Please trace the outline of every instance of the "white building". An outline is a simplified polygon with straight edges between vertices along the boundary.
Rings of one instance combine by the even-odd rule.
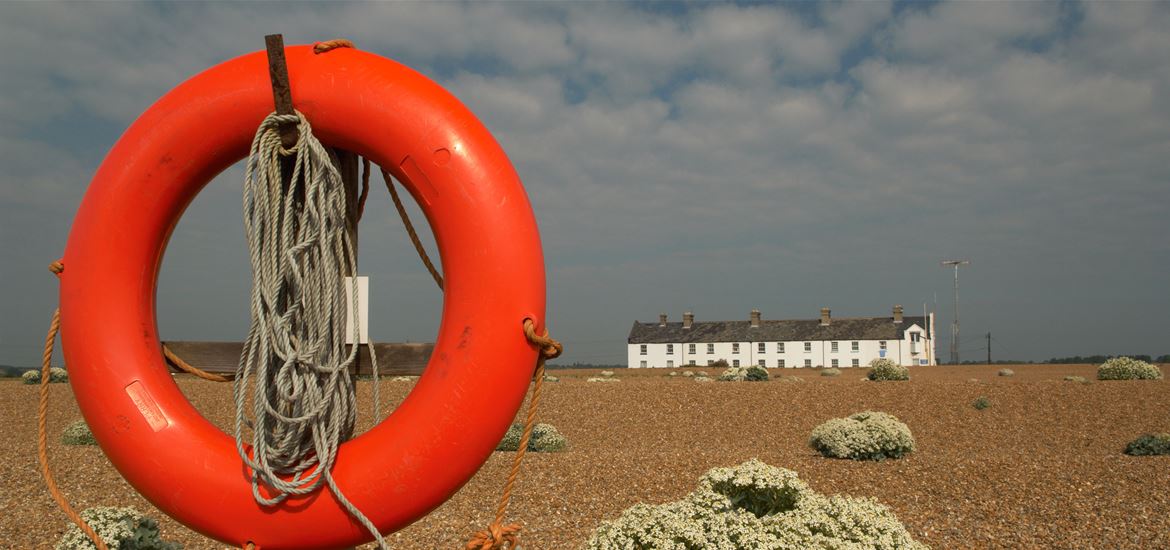
[[[904,366],[937,364],[933,341],[933,312],[928,316],[904,316],[902,306],[893,306],[892,317],[852,318],[833,319],[828,308],[822,308],[820,319],[762,320],[759,310],[752,310],[749,321],[695,322],[692,312],[685,313],[682,322],[669,322],[663,313],[658,323],[635,322],[628,336],[628,367],[633,368],[667,368],[688,365],[705,366],[722,359],[732,366],[760,365],[771,368],[832,367],[865,367],[874,358],[884,357]]]

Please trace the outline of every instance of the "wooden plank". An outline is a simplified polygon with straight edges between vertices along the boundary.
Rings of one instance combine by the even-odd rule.
[[[219,374],[232,373],[236,371],[243,346],[243,342],[171,341],[164,343],[178,356],[191,365],[208,372]],[[422,375],[434,347],[433,343],[379,343],[374,345],[378,359],[380,376],[413,376]],[[361,346],[359,353],[360,359],[356,374],[361,375],[371,375],[369,346]],[[180,372],[177,368],[171,366],[173,371]]]

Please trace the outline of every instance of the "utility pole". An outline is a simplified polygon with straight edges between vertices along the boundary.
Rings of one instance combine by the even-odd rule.
[[[991,353],[991,332],[988,332],[986,336],[987,342],[987,364],[992,364]]]
[[[970,265],[970,260],[945,260],[940,263],[944,266],[953,266],[954,270],[954,316],[952,324],[952,335],[950,353],[950,362],[956,365],[960,363],[959,348],[960,339],[959,318],[959,267],[962,265]]]

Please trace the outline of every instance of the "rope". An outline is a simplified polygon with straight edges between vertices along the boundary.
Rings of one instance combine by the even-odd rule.
[[[345,189],[335,160],[312,134],[312,128],[300,112],[292,115],[268,115],[254,137],[246,170],[243,200],[244,221],[253,275],[250,330],[244,345],[233,389],[236,408],[236,439],[239,456],[252,471],[253,497],[260,505],[273,506],[293,495],[309,494],[325,484],[350,515],[367,529],[384,549],[385,543],[375,526],[343,494],[330,474],[341,442],[353,436],[355,421],[355,388],[349,369],[355,362],[359,346],[354,344],[346,353],[344,291],[340,273],[355,273],[356,258],[346,223]],[[244,447],[245,406],[249,379],[254,379],[251,446]],[[300,140],[289,150],[281,146],[278,125],[296,122]],[[291,178],[285,184],[281,170],[281,157],[293,157]],[[351,294],[352,313],[358,313],[356,292]],[[268,498],[259,491],[262,484],[276,495]],[[357,337],[357,319],[352,324]]]
[[[474,533],[463,550],[508,550],[517,547],[521,525],[515,523],[504,526],[503,522],[510,499],[535,422],[535,417],[540,398],[546,361],[560,356],[564,345],[548,336],[547,329],[542,336],[536,334],[534,321],[525,318],[523,328],[528,341],[540,349],[535,372],[535,383],[525,419],[523,433],[499,502],[494,520],[487,528]],[[427,268],[440,290],[444,288],[443,279],[434,266],[424,248],[397,193],[389,174],[383,168],[381,172],[394,203],[420,259]]]
[[[465,546],[463,550],[507,550],[517,547],[519,533],[522,528],[519,524],[503,524],[509,502],[534,425],[535,417],[540,398],[546,361],[558,357],[563,351],[563,345],[549,337],[546,329],[543,335],[536,335],[534,322],[530,319],[525,319],[523,327],[528,341],[539,348],[539,352],[535,373],[535,382],[525,420],[523,433],[499,502],[494,520],[486,529],[476,532]]]
[[[232,379],[213,373],[209,373],[191,365],[178,356],[165,344],[162,344],[162,350],[164,357],[179,369],[202,379],[215,382],[228,382]]]
[[[60,324],[60,308],[54,310],[46,338],[42,362],[38,412],[38,460],[48,489],[53,499],[71,521],[81,529],[94,544],[98,550],[108,550],[106,544],[71,506],[60,491],[53,477],[48,463],[46,430],[50,375],[50,366],[53,349]],[[50,271],[58,275],[64,270],[60,261],[55,261],[50,266]]]
[[[428,270],[440,290],[444,289],[443,279],[428,256],[413,226],[393,183],[391,176],[387,173],[385,169],[381,169],[381,173],[392,198],[397,211],[421,260]]]
[[[341,48],[352,48],[356,49],[352,41],[345,39],[334,39],[314,43],[314,53],[317,54],[325,53],[334,49]]]

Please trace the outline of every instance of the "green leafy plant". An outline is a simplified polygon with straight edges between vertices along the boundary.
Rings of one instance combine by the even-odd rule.
[[[810,436],[809,445],[826,457],[878,461],[888,458],[899,458],[915,450],[916,444],[909,428],[892,415],[883,412],[865,411],[843,418],[832,419],[816,427]]]
[[[879,358],[872,360],[869,364],[870,370],[867,375],[867,378],[872,381],[904,381],[910,379],[908,368],[898,364],[889,359],[883,358]]]
[[[1170,433],[1161,433],[1159,434],[1146,434],[1141,436],[1128,444],[1125,450],[1125,454],[1136,456],[1170,455]]]
[[[96,440],[92,432],[84,420],[79,420],[66,427],[62,434],[62,443],[66,445],[97,445]]]
[[[132,507],[94,507],[81,512],[81,516],[111,550],[182,550],[182,544],[162,540],[158,524],[154,519],[145,516]],[[75,525],[71,523],[66,532],[55,546],[55,550],[80,550],[97,549],[91,540]]]
[[[1081,376],[1066,376],[1062,379],[1065,381],[1077,382],[1082,383],[1088,383],[1089,381],[1085,378]]]
[[[820,376],[828,377],[832,377],[839,376],[842,372],[837,368],[827,368],[829,369],[824,369],[820,371]]]
[[[628,509],[616,520],[602,522],[583,546],[584,550],[702,550],[740,549],[779,550],[825,549],[922,550],[928,548],[916,541],[888,508],[872,499],[836,495],[824,496],[812,490],[792,471],[767,465],[755,458],[735,467],[711,469],[701,478],[695,491],[680,500],[659,505],[638,504]]]
[[[568,445],[567,439],[551,424],[539,423],[534,426],[527,445],[527,450],[533,452],[558,452],[564,450]],[[523,432],[523,423],[513,423],[496,448],[497,451],[518,451]]]
[[[986,397],[981,396],[976,399],[973,403],[974,408],[978,410],[985,410],[991,406],[990,400]]]
[[[1163,374],[1158,367],[1150,363],[1128,357],[1116,357],[1108,360],[1099,366],[1097,373],[1098,380],[1159,380],[1163,378]]]
[[[998,371],[998,376],[1005,377],[1010,377],[1015,375],[1014,370],[1005,368]]]

